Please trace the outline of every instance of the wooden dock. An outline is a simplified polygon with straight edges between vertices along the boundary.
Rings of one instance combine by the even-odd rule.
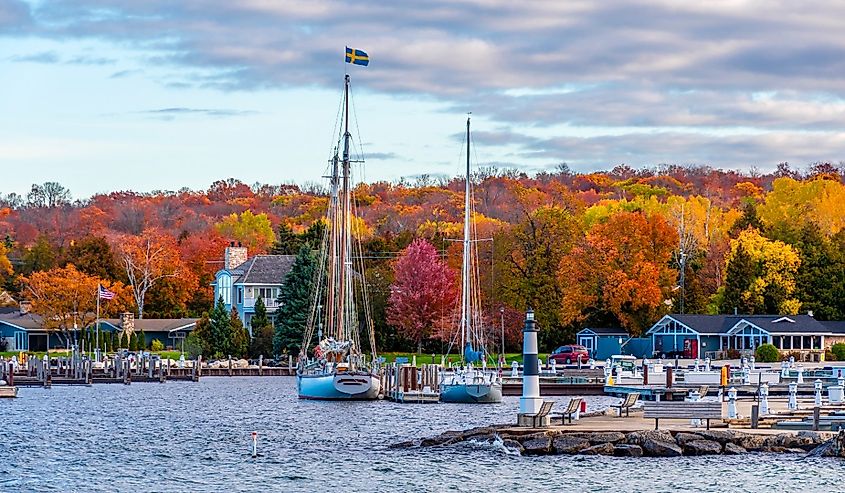
[[[439,386],[442,368],[438,365],[428,365],[424,364],[419,368],[413,365],[392,363],[384,368],[382,375],[382,389],[383,397],[389,400],[400,403],[438,403],[440,399]]]
[[[5,386],[0,386],[0,398],[15,398],[17,395],[17,388],[13,386],[3,385]]]

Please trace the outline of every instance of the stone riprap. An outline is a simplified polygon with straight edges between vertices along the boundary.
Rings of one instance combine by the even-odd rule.
[[[431,438],[394,444],[390,448],[448,446],[463,442],[501,442],[503,446],[522,455],[599,455],[623,457],[664,457],[713,455],[734,455],[752,452],[775,453],[808,453],[813,456],[834,457],[845,457],[845,431],[835,435],[828,433],[810,432],[786,433],[761,435],[732,430],[683,431],[653,430],[627,432],[571,432],[563,430],[532,431],[515,429],[507,424],[469,429],[465,431],[449,431]]]

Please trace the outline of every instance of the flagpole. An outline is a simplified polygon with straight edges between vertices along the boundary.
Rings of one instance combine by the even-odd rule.
[[[97,294],[96,323],[95,327],[96,333],[96,347],[99,351],[100,346],[99,345],[99,336],[100,332],[99,328],[100,306],[100,292],[101,286],[98,282]]]

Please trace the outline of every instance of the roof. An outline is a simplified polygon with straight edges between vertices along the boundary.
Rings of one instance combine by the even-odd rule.
[[[0,313],[0,322],[4,322],[14,326],[29,330],[42,330],[41,316],[31,313],[21,314],[19,309],[15,308],[14,312],[8,313]]]
[[[699,334],[727,334],[740,322],[745,321],[773,334],[828,334],[832,332],[827,322],[823,323],[806,314],[800,315],[702,315],[672,314],[667,316],[685,325]],[[840,322],[844,325],[841,330],[845,334],[845,322]]]
[[[195,326],[199,319],[195,318],[165,319],[134,319],[134,327],[136,331],[153,332],[166,332],[178,329],[184,329],[190,327]],[[101,319],[101,322],[109,324],[117,328],[121,327],[119,319]]]
[[[233,284],[272,284],[279,285],[283,284],[285,277],[292,267],[296,257],[295,255],[256,255],[237,267],[228,271],[233,277]]]
[[[840,334],[845,335],[845,321],[823,321],[822,324],[827,327],[830,332],[834,334]]]
[[[593,327],[585,327],[577,333],[580,334],[589,331],[597,335],[604,336],[623,336],[628,337],[628,332],[624,329],[620,328],[600,327],[599,328]]]

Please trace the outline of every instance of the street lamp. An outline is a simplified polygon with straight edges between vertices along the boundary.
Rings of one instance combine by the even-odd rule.
[[[500,307],[499,313],[500,311],[501,329],[501,353],[500,362],[501,360],[500,366],[504,364],[505,360],[505,349],[504,326],[504,311],[505,311],[504,307]]]

